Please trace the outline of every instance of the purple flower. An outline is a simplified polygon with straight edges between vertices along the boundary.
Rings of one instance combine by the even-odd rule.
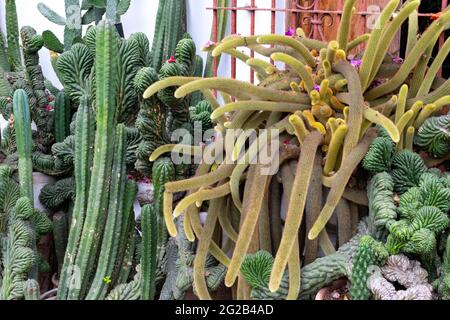
[[[204,48],[209,48],[215,45],[216,43],[210,40],[204,44]]]
[[[360,59],[352,59],[351,58],[350,63],[354,68],[359,68],[361,66],[362,62],[362,60]]]
[[[289,28],[285,33],[286,36],[294,36],[296,34],[296,30],[293,28]]]
[[[404,60],[401,58],[401,57],[397,56],[393,58],[393,62],[396,64],[402,64]]]
[[[314,90],[319,91],[320,91],[320,85],[314,85]]]

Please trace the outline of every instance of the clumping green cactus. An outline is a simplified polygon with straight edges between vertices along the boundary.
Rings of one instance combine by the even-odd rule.
[[[58,299],[104,299],[112,287],[127,282],[131,269],[128,259],[134,252],[134,245],[130,246],[129,239],[133,239],[135,232],[132,206],[137,192],[136,182],[127,179],[127,147],[128,133],[124,124],[118,124],[118,93],[121,89],[118,79],[119,74],[114,52],[119,52],[120,47],[115,29],[109,22],[101,22],[95,29],[96,48],[95,67],[95,104],[96,118],[95,122],[90,99],[85,93],[81,97],[74,128],[75,151],[73,160],[75,177],[75,200],[66,253],[61,271],[60,286],[58,292]],[[68,54],[79,45],[74,45],[72,49],[64,54]],[[72,282],[78,277],[79,282]],[[107,185],[102,182],[111,181]],[[58,187],[55,183],[54,190]],[[95,150],[93,155],[91,149]]]
[[[382,243],[377,241],[370,236],[365,236],[361,238],[353,264],[351,279],[350,293],[352,300],[366,300],[370,298],[370,290],[367,285],[371,272],[370,268],[376,266],[383,266],[389,256],[388,252]]]
[[[450,116],[448,115],[438,117],[434,117],[427,119],[424,123],[419,129],[414,141],[417,146],[425,150],[433,157],[439,158],[443,157],[449,153],[450,143]]]
[[[208,113],[209,109],[206,102],[199,102],[190,109],[189,105],[192,97],[194,103],[198,98],[193,96],[180,99],[174,98],[174,94],[175,88],[164,88],[156,96],[141,100],[141,108],[138,116],[136,120],[136,126],[139,130],[143,138],[137,150],[137,159],[136,168],[146,176],[150,176],[152,163],[151,165],[149,158],[152,152],[162,145],[170,143],[173,131],[182,128],[188,129],[189,132],[193,132],[194,126],[196,121],[202,121],[202,132],[207,130],[212,127],[209,117],[212,111]],[[197,62],[202,66],[202,62],[197,60],[195,54],[196,49],[195,44],[187,33],[179,42],[175,50],[175,56],[164,63],[157,74],[153,68],[145,68],[139,71],[135,79],[135,88],[140,96],[142,96],[146,88],[160,80],[176,76],[188,76],[194,74]],[[177,166],[178,170],[183,171],[183,166]],[[193,118],[189,117],[191,113]]]
[[[31,222],[34,212],[31,202],[26,196],[18,199],[14,208],[8,212],[8,219],[6,223],[6,238],[1,240],[5,243],[3,250],[3,275],[1,297],[5,300],[11,300],[22,299],[24,295],[23,285],[28,278],[28,274],[32,272],[33,267],[36,263],[37,257],[37,253],[35,250],[35,237],[33,229],[31,227]]]

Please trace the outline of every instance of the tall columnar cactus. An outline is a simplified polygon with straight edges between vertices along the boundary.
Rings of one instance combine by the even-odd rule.
[[[32,117],[38,129],[39,141],[38,142],[48,148],[54,142],[54,134],[53,130],[54,124],[50,106],[50,101],[55,99],[46,92],[44,77],[41,66],[39,64],[39,51],[43,45],[43,41],[41,36],[37,34],[33,28],[26,26],[21,29],[21,34],[23,49],[25,69],[31,90],[28,94],[30,100]]]
[[[103,183],[111,178],[111,170],[115,132],[116,112],[115,96],[117,85],[117,62],[116,57],[118,49],[114,27],[109,22],[101,22],[97,29],[96,76],[96,121],[97,125],[95,137],[93,164],[86,210],[89,214],[85,218],[75,261],[74,267],[78,269],[80,280],[80,288],[69,287],[68,299],[80,299],[86,294],[91,273],[94,269],[97,254],[102,233],[102,225],[105,220],[105,210],[108,200],[108,185]]]
[[[34,200],[33,187],[33,178],[32,173],[33,171],[31,155],[32,151],[32,144],[31,119],[28,98],[24,90],[19,89],[14,94],[13,102],[14,108],[14,125],[16,133],[16,137],[19,160],[19,178],[22,196],[27,197],[31,200]]]
[[[163,0],[159,2],[155,25],[155,34],[151,50],[153,54],[153,62],[152,66],[155,70],[159,70],[164,62],[168,60],[174,53],[178,42],[186,31],[186,7],[185,0]]]
[[[158,221],[160,220],[153,205],[147,205],[142,208],[141,218],[142,234],[141,272],[142,272],[141,279],[141,300],[153,300],[155,295],[156,274],[157,260],[158,232]]]
[[[93,280],[86,298],[96,300],[103,299],[107,294],[108,284],[104,282],[105,277],[112,277],[120,246],[126,244],[120,243],[122,230],[127,228],[127,220],[125,220],[126,214],[125,209],[129,212],[132,208],[124,206],[125,192],[131,190],[126,188],[126,164],[125,160],[126,148],[126,141],[124,124],[117,125],[117,131],[115,139],[114,155],[111,176],[111,186],[109,189],[109,201],[107,209],[107,216],[102,239],[102,243],[96,270]]]
[[[15,0],[5,0],[6,22],[7,35],[8,53],[10,67],[10,70],[3,70],[6,71],[19,71],[22,66],[22,60],[19,41],[19,32],[17,15],[16,6]]]
[[[58,143],[63,142],[70,133],[71,112],[70,107],[70,101],[64,91],[60,91],[56,97],[55,105],[54,109],[55,117],[54,115],[55,123],[55,141]]]

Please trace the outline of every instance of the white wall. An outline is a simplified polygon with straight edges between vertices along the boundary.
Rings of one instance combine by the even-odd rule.
[[[45,30],[50,29],[61,39],[63,38],[63,27],[53,24],[43,17],[37,9],[37,3],[43,2],[63,16],[64,16],[64,0],[16,0],[18,11],[19,26],[29,25],[35,28],[39,34]],[[151,41],[153,38],[153,29],[159,0],[132,0],[130,9],[122,18],[123,23],[126,36],[138,31],[145,32]],[[191,35],[199,48],[209,40],[212,23],[212,11],[205,8],[212,6],[213,0],[187,0],[187,11],[188,31]],[[260,34],[270,32],[270,12],[261,11],[257,11],[255,33]],[[250,13],[245,11],[238,11],[237,32],[244,35],[250,33]],[[48,51],[44,48],[40,53],[42,67],[47,78],[53,82],[58,83],[51,66]],[[230,59],[226,57],[222,60],[219,70],[219,75],[224,76],[229,75]],[[238,62],[237,69],[238,72],[237,77],[241,79],[248,79],[249,75],[248,68],[243,64]],[[0,0],[0,29],[5,32],[4,5],[5,0]],[[284,27],[284,17],[283,13],[277,13],[277,33],[283,33]],[[269,8],[272,0],[256,0],[257,6],[261,8]],[[250,5],[250,0],[238,0],[238,6]],[[283,9],[285,0],[277,0],[277,6]],[[207,56],[203,53],[197,52],[205,57]],[[228,33],[230,28],[228,25]]]

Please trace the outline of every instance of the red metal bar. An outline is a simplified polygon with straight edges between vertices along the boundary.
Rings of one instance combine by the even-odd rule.
[[[292,11],[290,11],[291,13],[291,17],[290,28],[291,28],[295,29],[297,25],[297,19],[299,18],[296,12]],[[296,4],[296,1],[294,0],[290,0],[292,1],[291,4],[290,9],[295,8]]]
[[[256,13],[254,9],[256,8],[255,5],[255,0],[251,0],[251,9],[252,9],[250,13],[251,14],[250,29],[250,34],[253,35],[255,34],[255,15]],[[250,81],[253,85],[254,83],[254,74],[255,76],[253,69],[251,69],[250,72]],[[250,55],[253,59],[254,55],[254,51],[252,50],[251,50]]]
[[[218,0],[213,0],[213,7],[214,5],[213,14],[213,24],[212,28],[213,38],[212,40],[215,44],[218,40],[218,33],[217,18],[218,10],[216,9]],[[216,57],[214,57],[213,62],[213,76],[216,77],[217,77],[218,65],[218,58]]]
[[[232,0],[232,4],[231,21],[231,32],[232,34],[236,34],[237,32],[237,0]],[[236,58],[232,57],[231,62],[231,78],[234,79],[236,78]]]
[[[272,0],[271,5],[272,9],[271,16],[271,33],[274,34],[276,30],[276,9],[275,11],[276,5],[276,0]],[[270,63],[272,64],[275,62],[271,59],[270,58]],[[273,45],[272,46],[273,48]]]

